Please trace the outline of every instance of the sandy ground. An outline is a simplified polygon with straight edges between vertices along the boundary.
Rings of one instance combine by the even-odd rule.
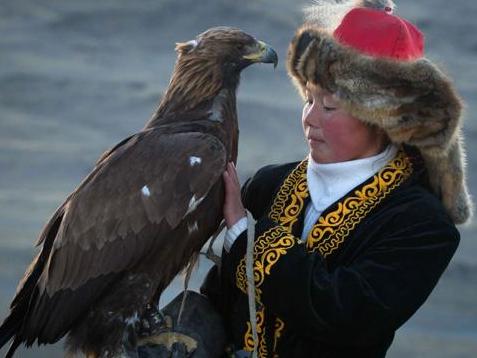
[[[33,243],[45,222],[56,208],[90,170],[99,155],[124,137],[140,129],[151,114],[169,80],[175,57],[173,49],[175,42],[188,40],[209,27],[219,25],[239,26],[270,44],[278,51],[281,62],[275,71],[269,66],[254,66],[244,72],[239,93],[239,107],[241,138],[239,158],[239,173],[243,180],[263,164],[300,159],[306,154],[299,121],[301,102],[287,77],[284,63],[287,45],[301,19],[300,8],[306,2],[286,0],[122,1],[0,0],[0,315],[4,316],[17,283],[34,253]],[[462,241],[455,258],[428,301],[398,332],[388,357],[477,357],[477,252],[476,221],[461,229]],[[446,70],[455,80],[455,85],[467,104],[464,132],[467,140],[470,191],[475,193],[477,188],[477,122],[473,119],[477,106],[477,76],[474,69],[477,59],[477,3],[463,0],[421,0],[412,2],[398,2],[398,13],[418,24],[426,34],[428,56]],[[20,357],[62,357],[61,343],[44,348],[18,351]],[[194,276],[193,286],[197,286],[210,264],[203,261]],[[164,304],[181,288],[179,278],[163,298]]]

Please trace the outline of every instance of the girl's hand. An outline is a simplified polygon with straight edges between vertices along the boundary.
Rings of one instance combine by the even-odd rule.
[[[225,200],[224,202],[223,213],[227,228],[230,228],[237,222],[242,218],[246,216],[246,212],[242,203],[241,198],[240,184],[235,166],[232,162],[228,162],[226,170],[223,174],[223,178],[225,186]]]

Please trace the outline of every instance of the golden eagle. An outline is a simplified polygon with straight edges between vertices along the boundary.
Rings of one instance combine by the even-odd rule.
[[[277,55],[269,46],[238,29],[218,26],[208,30],[189,42],[177,44],[178,57],[170,83],[155,114],[141,131],[125,139],[101,156],[92,171],[58,209],[40,234],[38,244],[42,246],[21,281],[11,305],[10,313],[0,328],[0,347],[14,338],[7,356],[12,356],[16,348],[23,343],[27,345],[53,343],[68,334],[67,346],[70,351],[80,350],[89,356],[117,356],[124,347],[124,338],[148,305],[155,305],[162,292],[178,272],[184,268],[218,227],[222,219],[223,191],[222,175],[228,162],[237,160],[238,130],[236,107],[236,92],[242,70],[253,63],[277,63]]]

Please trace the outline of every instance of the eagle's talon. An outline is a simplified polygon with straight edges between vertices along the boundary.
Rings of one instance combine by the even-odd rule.
[[[116,356],[128,358],[139,358],[139,354],[137,348],[138,338],[136,330],[134,326],[128,326],[125,330],[123,335],[121,351],[119,354],[107,355],[104,357],[114,357]]]
[[[163,329],[167,329],[170,326],[168,317],[164,316],[160,310],[153,306],[148,305],[140,320],[136,323],[136,327],[135,327],[138,337],[145,337],[153,335],[157,333]]]

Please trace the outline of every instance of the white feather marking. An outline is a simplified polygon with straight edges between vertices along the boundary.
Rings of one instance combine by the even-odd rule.
[[[195,195],[193,195],[189,202],[188,209],[185,215],[184,216],[188,215],[190,212],[194,211],[197,207],[202,201],[205,197],[205,196],[202,197],[197,200],[196,199]]]
[[[143,186],[141,190],[143,194],[144,195],[149,197],[151,194],[149,189],[146,184],[145,186]]]
[[[202,161],[202,158],[200,157],[194,156],[190,156],[189,159],[190,166],[200,165]]]
[[[139,319],[137,312],[135,312],[133,316],[126,318],[125,321],[128,325],[133,325],[140,320]]]
[[[194,223],[188,223],[188,233],[190,236],[193,232],[198,230],[198,225],[197,221],[192,222]]]
[[[193,48],[197,47],[198,43],[199,42],[195,39],[189,41],[188,40],[187,45],[193,46],[191,47]]]

